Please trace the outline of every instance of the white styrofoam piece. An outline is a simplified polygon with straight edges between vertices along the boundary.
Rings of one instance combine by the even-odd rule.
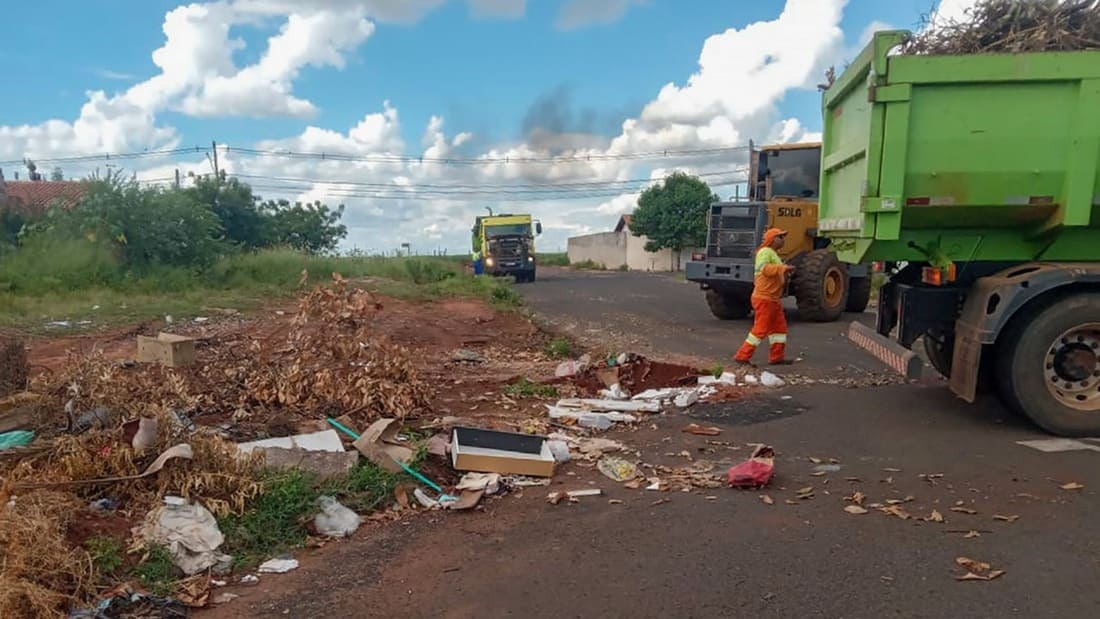
[[[238,450],[244,453],[250,453],[255,449],[273,448],[298,449],[310,451],[345,452],[344,447],[336,430],[328,429],[319,432],[267,439],[238,444]]]

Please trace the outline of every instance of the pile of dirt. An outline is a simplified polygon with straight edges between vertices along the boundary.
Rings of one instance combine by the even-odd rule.
[[[1100,0],[980,0],[968,10],[963,20],[943,20],[932,17],[923,30],[905,45],[904,54],[942,55],[995,53],[1014,53],[1100,49]]]

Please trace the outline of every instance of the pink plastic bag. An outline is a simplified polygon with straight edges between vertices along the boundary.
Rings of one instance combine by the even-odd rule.
[[[754,451],[750,459],[732,467],[728,471],[728,486],[738,488],[756,488],[766,486],[770,481],[774,472],[774,451],[770,446],[759,445]]]

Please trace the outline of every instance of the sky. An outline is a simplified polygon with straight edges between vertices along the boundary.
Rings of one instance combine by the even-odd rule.
[[[842,70],[877,29],[920,29],[922,17],[937,8],[935,0],[410,0],[221,0],[186,4],[161,0],[38,0],[34,14],[0,38],[0,58],[9,87],[0,99],[0,167],[7,179],[26,178],[21,159],[30,158],[45,172],[59,166],[67,178],[119,168],[150,185],[212,172],[214,149],[220,168],[248,183],[263,197],[343,205],[349,233],[341,249],[389,253],[406,242],[417,252],[467,252],[474,215],[496,212],[530,213],[544,224],[539,251],[564,251],[567,237],[612,229],[619,215],[632,211],[641,190],[676,169],[699,175],[723,198],[743,179],[747,144],[819,140],[821,128],[818,85],[829,65]],[[943,0],[937,9],[943,18],[960,16],[972,0]],[[7,7],[9,16],[26,7]]]

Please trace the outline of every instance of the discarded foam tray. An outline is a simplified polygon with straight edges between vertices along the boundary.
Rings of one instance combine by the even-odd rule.
[[[465,427],[455,427],[452,432],[451,454],[453,467],[457,470],[547,477],[552,476],[556,462],[550,449],[546,437]]]

